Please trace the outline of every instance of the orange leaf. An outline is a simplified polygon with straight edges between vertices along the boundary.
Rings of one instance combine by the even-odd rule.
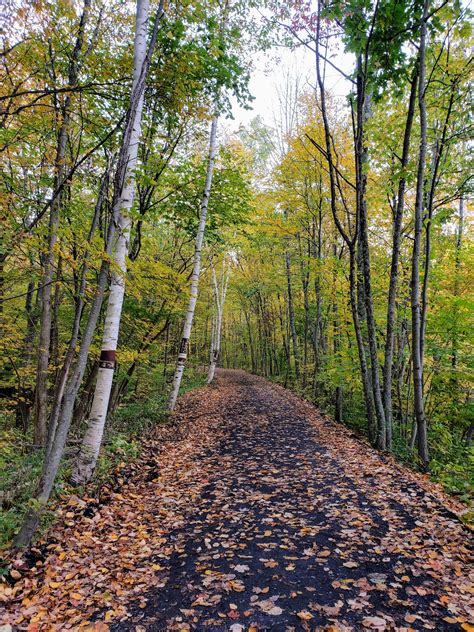
[[[310,612],[306,611],[301,611],[297,613],[297,616],[301,619],[307,621],[312,619],[313,617],[313,616]]]

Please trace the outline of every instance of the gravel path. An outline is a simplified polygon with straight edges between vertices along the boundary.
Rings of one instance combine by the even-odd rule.
[[[397,464],[391,457],[380,455],[341,426],[320,415],[310,404],[261,378],[238,371],[219,371],[214,385],[188,393],[179,403],[175,426],[157,427],[144,441],[140,460],[118,471],[116,479],[97,496],[68,496],[58,508],[61,518],[27,557],[14,560],[15,585],[6,588],[5,623],[17,630],[159,631],[218,630],[237,632],[316,630],[335,632],[374,630],[417,631],[474,630],[469,622],[473,620],[473,584],[469,581],[471,533],[445,507],[433,484]]]
[[[315,419],[313,410],[284,391],[246,373],[222,371],[213,390],[222,394],[211,401],[209,414],[221,416],[225,435],[211,448],[196,456],[209,477],[184,525],[170,534],[173,552],[169,558],[161,558],[164,586],[149,594],[146,607],[135,609],[132,622],[115,625],[116,630],[133,629],[140,622],[146,629],[273,630],[313,629],[333,625],[335,630],[390,629],[433,629],[438,631],[458,629],[467,620],[457,602],[468,604],[464,573],[467,552],[463,545],[467,534],[424,490],[383,464],[371,450],[354,441],[341,452],[324,430],[324,423]],[[352,464],[347,458],[347,452],[355,452]],[[180,414],[187,414],[186,404]],[[338,429],[330,423],[332,433]]]

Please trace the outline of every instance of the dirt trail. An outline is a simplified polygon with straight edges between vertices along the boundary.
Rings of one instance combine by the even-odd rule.
[[[39,616],[38,625],[71,626],[90,621],[93,629],[105,629],[102,620],[113,630],[252,630],[437,630],[472,630],[472,585],[468,580],[469,532],[407,473],[354,438],[341,427],[321,417],[309,404],[260,378],[236,371],[220,371],[214,386],[194,392],[182,400],[178,412],[184,437],[156,455],[154,439],[145,447],[143,463],[118,490],[112,491],[105,505],[71,506],[72,523],[52,534],[42,567],[32,579],[33,585],[18,591],[16,607],[11,606],[9,622],[24,616],[19,628]],[[18,608],[19,598],[32,596],[34,587],[39,597]]]

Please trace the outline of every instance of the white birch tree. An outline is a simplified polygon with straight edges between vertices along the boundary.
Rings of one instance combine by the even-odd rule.
[[[19,532],[14,541],[15,547],[23,547],[29,544],[38,526],[41,514],[51,494],[64,451],[71,422],[75,403],[86,368],[89,351],[99,318],[108,276],[109,264],[105,257],[101,266],[94,299],[83,333],[75,367],[64,390],[56,423],[50,437],[34,502],[27,512]],[[125,196],[127,167],[135,122],[135,115],[143,92],[151,55],[156,41],[157,29],[163,13],[163,0],[161,0],[156,16],[151,40],[141,70],[138,81],[133,85],[127,119],[115,177],[113,206],[107,234],[106,256],[111,258],[119,224],[121,204]],[[143,36],[143,29],[136,28],[134,41],[134,51],[137,46],[137,40]],[[136,26],[139,26],[139,17],[142,13],[141,7],[146,0],[138,0]]]
[[[198,295],[200,273],[201,271],[201,254],[207,218],[208,207],[212,183],[217,144],[218,115],[215,115],[212,120],[210,131],[209,150],[207,165],[206,180],[201,199],[200,219],[196,236],[193,260],[193,270],[191,278],[191,282],[190,293],[187,310],[183,327],[182,335],[168,406],[169,411],[173,411],[175,407],[187,357],[188,345],[191,332]]]
[[[207,382],[209,385],[213,381],[220,353],[222,324],[224,306],[228,285],[230,272],[225,255],[222,262],[221,279],[218,281],[214,265],[211,261],[212,273],[212,278],[214,305],[214,311],[211,338],[210,361],[208,371]]]
[[[127,269],[127,259],[132,221],[130,211],[133,204],[135,192],[135,173],[141,133],[141,125],[147,70],[147,39],[149,15],[149,0],[138,0],[137,5],[132,93],[141,81],[143,85],[134,111],[125,169],[125,184],[119,201],[118,228],[114,252],[114,268],[112,274],[104,327],[96,386],[86,431],[71,478],[75,484],[81,484],[91,479],[96,466],[102,441],[113,380],[121,317],[124,298]],[[153,51],[149,50],[148,59]]]

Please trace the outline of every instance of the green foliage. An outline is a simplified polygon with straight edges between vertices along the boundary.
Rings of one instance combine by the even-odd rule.
[[[32,497],[41,468],[43,457],[42,451],[32,447],[33,439],[31,435],[26,436],[18,429],[12,429],[9,417],[2,417],[0,431],[0,551],[8,546],[13,536],[17,532],[24,514],[28,508],[32,506]],[[56,494],[62,490],[65,480],[65,470],[63,467],[55,487]],[[45,528],[53,518],[53,512],[47,510],[43,517],[42,527]]]
[[[139,398],[132,394],[110,419],[107,428],[107,435],[99,459],[92,487],[99,486],[107,481],[114,469],[121,464],[136,460],[140,455],[140,437],[154,426],[168,422],[166,383],[158,378],[162,373],[163,366],[159,366],[151,373],[144,372],[141,378],[146,380],[142,385],[142,393]],[[25,437],[21,430],[12,429],[10,417],[2,417],[0,433],[0,498],[1,502],[0,521],[0,550],[8,546],[19,527],[24,514],[28,507],[32,506],[32,496],[41,470],[43,455],[41,450],[33,449],[28,442],[33,440],[31,436]],[[76,450],[71,446],[67,452],[55,486],[55,497],[72,492],[68,482],[71,460],[74,456]],[[182,393],[205,384],[205,372],[191,368],[184,375]],[[42,529],[46,529],[55,519],[54,510],[44,512],[42,519]]]

